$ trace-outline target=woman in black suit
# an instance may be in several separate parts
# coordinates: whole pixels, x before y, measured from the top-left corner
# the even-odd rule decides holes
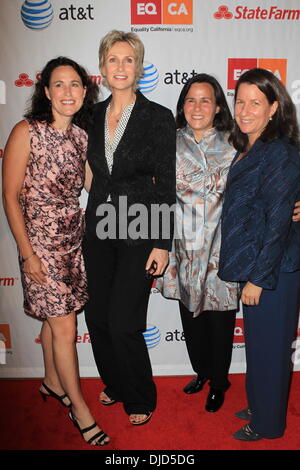
[[[93,125],[89,134],[88,161],[91,169],[92,179],[86,213],[86,232],[84,240],[84,252],[90,299],[85,310],[95,359],[99,373],[106,387],[100,394],[100,402],[104,405],[110,405],[118,401],[122,402],[132,425],[141,425],[149,420],[156,405],[156,391],[147,348],[142,334],[146,327],[147,306],[152,283],[151,275],[160,276],[168,264],[168,252],[171,248],[173,232],[173,219],[168,210],[175,202],[175,167],[176,135],[174,118],[171,111],[145,98],[137,89],[137,82],[143,72],[144,46],[136,34],[113,30],[102,39],[99,51],[100,69],[106,85],[111,91],[109,98],[95,106]],[[164,204],[164,217],[154,217],[160,204]]]

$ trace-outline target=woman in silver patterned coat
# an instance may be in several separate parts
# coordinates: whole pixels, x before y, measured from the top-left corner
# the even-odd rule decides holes
[[[206,404],[206,411],[215,412],[223,405],[225,391],[229,388],[228,373],[231,359],[235,317],[238,304],[238,288],[237,284],[220,280],[217,275],[218,270],[221,235],[220,219],[227,176],[235,151],[228,141],[228,133],[231,129],[232,119],[222,88],[215,78],[206,74],[199,74],[188,81],[181,92],[177,106],[177,158],[176,162],[177,196],[176,218],[177,228],[169,265],[163,278],[157,280],[156,286],[165,297],[179,300],[180,313],[189,357],[193,368],[197,375],[184,389],[185,393],[191,394],[200,391],[209,379],[210,389]]]

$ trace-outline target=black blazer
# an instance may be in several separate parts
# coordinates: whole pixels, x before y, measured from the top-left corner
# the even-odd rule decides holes
[[[153,247],[170,250],[172,245],[174,217],[171,218],[170,234],[162,233],[161,226],[157,235],[151,237],[151,205],[156,204],[166,204],[170,207],[176,202],[176,130],[174,118],[170,110],[156,103],[150,101],[138,91],[136,101],[124,133],[114,153],[114,160],[111,175],[109,171],[105,155],[104,125],[106,109],[111,99],[111,96],[103,102],[95,104],[93,125],[89,132],[88,159],[93,174],[93,178],[86,211],[86,237],[96,237],[96,226],[100,219],[96,214],[97,207],[101,204],[106,203],[110,194],[111,198],[110,204],[114,206],[117,216],[117,237],[118,239],[119,201],[119,196],[126,196],[128,209],[134,204],[143,204],[148,210],[148,228],[147,237],[135,239],[128,233],[125,238],[127,244],[134,245],[153,238]],[[128,217],[128,226],[135,217]],[[122,214],[124,218],[124,212],[121,208]]]

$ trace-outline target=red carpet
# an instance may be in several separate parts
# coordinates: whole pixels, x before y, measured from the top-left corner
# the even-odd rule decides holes
[[[228,390],[225,402],[221,410],[213,415],[204,410],[208,388],[207,384],[201,393],[190,396],[184,394],[181,390],[190,378],[185,376],[175,377],[155,377],[158,391],[158,406],[150,422],[142,427],[135,427],[129,424],[127,416],[124,412],[121,404],[105,407],[96,401],[101,387],[100,381],[96,379],[82,379],[82,385],[85,396],[95,417],[110,436],[111,442],[104,450],[220,450],[300,450],[300,371],[293,375],[287,422],[287,429],[283,438],[272,440],[265,439],[250,443],[244,443],[234,440],[231,435],[246,423],[233,416],[235,412],[245,407],[244,374],[235,374],[230,376],[232,387]],[[40,380],[0,380],[0,401],[1,405],[0,422],[1,435],[0,450],[85,450],[102,451],[102,447],[95,449],[85,444],[78,432],[67,417],[68,411],[52,398],[44,403],[37,392]]]

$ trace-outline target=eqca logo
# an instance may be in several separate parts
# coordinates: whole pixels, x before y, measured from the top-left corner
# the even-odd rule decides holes
[[[150,1],[144,0],[131,0],[131,24],[135,25],[142,24],[177,24],[184,25],[193,23],[193,0],[154,0]]]
[[[287,64],[287,59],[268,59],[262,58],[258,59],[238,58],[228,58],[228,84],[227,86],[228,90],[234,90],[237,81],[242,74],[248,70],[257,67],[269,70],[286,86]]]

